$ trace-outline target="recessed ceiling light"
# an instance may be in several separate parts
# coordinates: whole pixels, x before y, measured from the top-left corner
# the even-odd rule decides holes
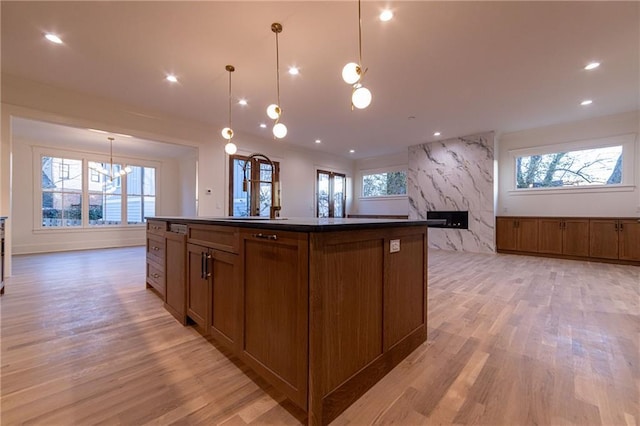
[[[585,100],[581,102],[581,104],[582,106],[586,106],[591,104],[594,102],[591,100]]]
[[[268,126],[264,123],[261,123],[259,126],[262,128],[266,128]]]
[[[355,153],[355,150],[354,149],[350,149],[349,152],[350,153]]]
[[[109,132],[107,132],[102,130],[89,128],[88,130],[93,132],[98,133],[105,134]]]
[[[291,66],[288,71],[290,75],[298,75],[299,73],[299,68],[294,66]]]
[[[592,62],[590,63],[583,68],[586,70],[592,70],[600,66],[600,63],[598,62]]]
[[[239,104],[244,106],[248,104],[246,99],[240,99],[238,102]]]
[[[176,76],[172,74],[170,74],[166,76],[166,80],[173,83],[177,82],[178,80]]]
[[[442,134],[440,132],[436,132],[435,131],[434,136],[439,136]]]
[[[321,140],[320,139],[316,139],[315,142],[316,144],[320,144],[321,142]]]
[[[114,134],[121,137],[130,138],[133,136],[125,134],[116,133]]]
[[[57,44],[61,44],[63,43],[61,39],[56,35],[51,33],[47,33],[46,35],[45,33],[45,38],[50,41]]]
[[[382,11],[379,16],[379,19],[384,22],[391,20],[393,17],[393,13],[390,9],[386,9]]]

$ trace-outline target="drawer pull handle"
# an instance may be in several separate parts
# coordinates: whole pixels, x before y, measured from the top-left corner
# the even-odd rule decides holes
[[[161,276],[159,274],[155,273],[153,275],[154,278],[158,278]]]
[[[155,251],[159,251],[160,249],[157,247],[153,247],[154,252]]]
[[[278,239],[277,235],[273,234],[265,234],[260,233],[256,234],[252,234],[253,237],[263,239],[272,240],[276,240]]]

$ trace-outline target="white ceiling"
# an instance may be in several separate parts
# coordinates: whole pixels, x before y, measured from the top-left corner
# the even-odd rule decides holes
[[[100,2],[1,2],[2,72],[116,100],[142,110],[168,114],[210,125],[215,139],[228,120],[228,76],[224,65],[233,63],[233,96],[250,102],[244,107],[233,103],[233,126],[236,131],[270,138],[270,129],[259,129],[259,122],[269,123],[264,108],[276,98],[275,34],[270,29],[272,22],[281,22],[285,30],[279,35],[282,120],[290,130],[283,143],[300,145],[358,159],[400,152],[404,147],[437,139],[432,133],[442,131],[441,139],[485,131],[507,132],[635,110],[640,107],[640,2],[489,2],[363,1],[362,6],[363,65],[369,69],[364,82],[374,95],[369,109],[350,111],[350,87],[341,80],[342,65],[358,58],[357,1],[248,1],[154,2],[124,1]],[[377,14],[388,4],[396,14],[390,22],[379,22]],[[65,44],[53,45],[41,36],[48,31],[59,33]],[[603,63],[597,70],[586,71],[582,68],[593,59]],[[172,85],[163,79],[168,71],[176,74],[181,81]],[[285,72],[289,65],[298,65],[302,73],[294,77]],[[578,104],[584,99],[594,100],[587,108]]]

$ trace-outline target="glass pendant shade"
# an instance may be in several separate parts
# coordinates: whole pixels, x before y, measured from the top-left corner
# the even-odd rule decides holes
[[[232,155],[236,153],[237,151],[237,147],[234,143],[230,142],[228,142],[225,146],[225,151],[228,155]]]
[[[369,106],[372,100],[372,95],[370,91],[366,88],[362,86],[360,86],[353,91],[352,98],[352,103],[355,107],[359,109],[363,109]]]
[[[221,132],[222,135],[224,139],[231,140],[234,134],[233,130],[229,127],[225,127]]]
[[[273,133],[276,138],[280,139],[285,137],[287,133],[287,127],[282,123],[278,123],[274,125],[273,129]]]
[[[275,104],[272,104],[267,107],[267,114],[269,118],[274,119],[274,120],[279,118],[281,114],[281,110],[279,106]]]
[[[342,77],[344,81],[348,84],[353,84],[357,82],[360,78],[360,66],[357,64],[352,62],[347,64],[343,68],[342,73]]]

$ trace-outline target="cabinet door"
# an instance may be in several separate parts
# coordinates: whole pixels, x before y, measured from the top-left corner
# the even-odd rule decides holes
[[[619,220],[619,258],[623,260],[631,260],[640,261],[640,219],[636,220],[631,219],[629,220]]]
[[[590,219],[590,249],[589,253],[590,257],[613,259],[618,259],[618,234],[617,230],[618,226],[618,221],[614,219]]]
[[[563,254],[575,256],[580,256],[589,257],[589,219],[570,219],[568,218],[563,220]]]
[[[308,362],[308,236],[304,233],[286,232],[267,230],[248,230],[242,230],[242,243],[244,286],[244,326],[243,359],[260,374],[266,377],[277,388],[302,408],[306,409]]]
[[[562,219],[552,218],[539,218],[539,225],[538,252],[543,253],[558,254],[562,254],[563,250],[563,227],[564,223]]]
[[[515,227],[516,219],[512,218],[500,217],[496,219],[496,242],[498,250],[516,250],[516,244],[517,240],[516,235],[516,229]]]
[[[517,218],[517,250],[527,252],[538,252],[538,218]]]
[[[181,323],[186,324],[186,244],[186,235],[169,232],[166,235],[166,244],[165,248],[166,264],[165,281],[166,285],[165,308]]]
[[[240,345],[237,341],[241,321],[239,303],[239,290],[240,284],[238,278],[238,255],[217,250],[211,250],[212,278],[211,286],[212,296],[211,304],[212,308],[211,316],[210,331],[212,336],[221,343],[232,349]]]
[[[209,321],[211,306],[210,288],[211,286],[211,255],[208,248],[192,244],[187,244],[188,257],[187,272],[188,279],[187,292],[187,314],[189,318],[195,322],[197,327],[202,334],[209,335]]]

